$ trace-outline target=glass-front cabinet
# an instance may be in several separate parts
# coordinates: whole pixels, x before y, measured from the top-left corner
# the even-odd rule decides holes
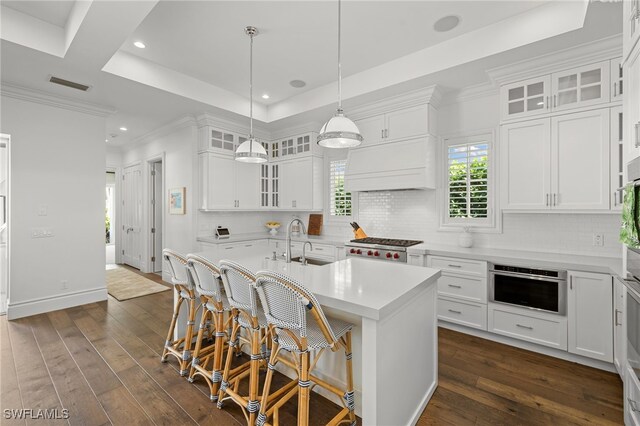
[[[550,76],[546,76],[527,80],[502,86],[501,93],[502,116],[503,120],[508,120],[516,118],[535,115],[548,112],[550,96]]]
[[[607,102],[609,102],[609,61],[603,62],[580,67],[565,71],[552,74],[552,88],[553,96],[552,109],[556,111]]]
[[[621,100],[624,93],[624,77],[623,72],[622,57],[610,60],[610,76],[612,84],[611,101],[616,101]]]

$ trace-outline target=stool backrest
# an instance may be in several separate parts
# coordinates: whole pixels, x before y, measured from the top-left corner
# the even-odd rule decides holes
[[[169,266],[169,271],[171,275],[173,285],[181,285],[185,286],[190,287],[190,283],[189,279],[187,275],[186,267],[187,261],[186,257],[170,249],[163,249],[163,257]]]
[[[222,292],[220,269],[203,257],[197,255],[189,254],[187,257],[187,267],[196,290],[200,295],[212,298],[217,302],[222,302],[223,293]]]
[[[233,307],[248,313],[253,317],[257,317],[257,296],[255,292],[255,277],[252,272],[245,268],[241,265],[231,261],[225,260],[220,261],[220,273],[229,304]]]
[[[337,339],[323,312],[319,303],[314,295],[302,285],[288,276],[270,271],[260,271],[256,276],[256,290],[259,296],[267,321],[277,328],[297,331],[302,338],[307,336],[307,313],[311,315],[312,320],[316,322],[328,343],[332,346],[336,343]]]

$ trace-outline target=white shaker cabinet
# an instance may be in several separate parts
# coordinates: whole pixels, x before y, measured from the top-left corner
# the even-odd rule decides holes
[[[552,74],[552,91],[553,95],[552,108],[555,111],[559,111],[602,103],[609,102],[609,77],[610,65],[609,61],[604,61],[599,63],[583,66]]]
[[[502,210],[602,210],[609,209],[610,203],[609,153],[610,149],[609,108],[562,115],[541,119],[503,125],[501,129],[500,153],[501,189]]]
[[[625,96],[623,101],[624,105],[624,114],[625,126],[624,137],[626,149],[625,156],[626,154],[625,162],[629,162],[640,155],[640,45],[635,48],[625,64]]]
[[[622,57],[610,60],[611,101],[618,101],[622,100],[625,91],[624,82],[624,74],[623,70]]]
[[[622,379],[625,380],[624,367],[627,363],[626,348],[626,314],[626,288],[624,283],[617,278],[614,278],[613,282],[614,290],[614,314],[613,318],[614,324],[614,364]]]
[[[600,109],[558,116],[551,118],[551,198],[550,203],[553,209],[585,210],[604,210],[609,209],[610,201],[609,192],[609,154],[610,148],[609,109]]]
[[[509,120],[524,117],[533,116],[548,112],[550,108],[551,92],[551,80],[549,75],[539,77],[513,83],[502,86],[500,90],[500,99],[502,120]]]
[[[363,144],[371,144],[384,141],[390,141],[408,139],[429,134],[429,119],[428,121],[429,107],[426,103],[412,107],[400,109],[356,120],[355,122],[364,140]]]
[[[612,277],[610,275],[569,271],[569,287],[567,291],[568,304],[567,308],[568,324],[568,352],[608,362],[613,362],[613,317],[612,313],[613,299]]]
[[[307,157],[284,161],[278,163],[279,167],[280,207],[285,210],[322,210],[323,172],[323,158],[311,156]]]
[[[622,210],[623,194],[622,189],[626,182],[624,170],[625,169],[624,152],[624,119],[622,106],[610,108],[610,172],[611,176],[610,183],[611,210]]]
[[[255,210],[259,209],[260,197],[259,187],[260,181],[260,165],[238,162],[231,156],[206,152],[199,155],[200,204],[200,210]]]
[[[500,174],[501,200],[502,208],[506,210],[528,210],[549,209],[551,177],[550,149],[551,143],[550,120],[546,118],[501,126],[500,151]]]

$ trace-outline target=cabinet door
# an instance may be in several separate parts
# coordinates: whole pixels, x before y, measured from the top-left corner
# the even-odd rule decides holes
[[[611,101],[617,101],[621,100],[624,93],[624,78],[623,74],[622,57],[610,60],[610,73]]]
[[[233,158],[221,157],[211,154],[202,154],[207,157],[206,160],[207,165],[205,174],[206,178],[206,182],[202,182],[206,185],[206,204],[205,208],[211,210],[218,210],[231,209],[235,208],[236,195],[235,184],[235,164],[237,163]]]
[[[607,108],[591,111],[583,112],[554,117],[551,120],[551,142],[552,198],[551,203],[554,209],[609,209],[609,153],[610,149],[609,138],[609,112]]]
[[[625,313],[626,299],[626,286],[618,279],[614,279],[614,315],[613,319],[614,323],[614,364],[623,381],[624,379],[624,367],[626,364],[626,321]]]
[[[626,88],[625,86],[626,95],[623,102],[624,106],[625,129],[624,134],[626,163],[640,156],[640,137],[637,132],[640,132],[640,45],[636,50],[636,54],[629,58],[625,65],[625,78]]]
[[[608,362],[613,362],[613,350],[612,279],[610,275],[581,272],[569,272],[568,307],[568,352]]]
[[[549,209],[550,201],[550,119],[540,119],[520,123],[504,125],[501,128],[500,153],[500,174],[501,200],[502,208],[508,210],[524,210]]]
[[[634,47],[638,48],[638,42],[640,39],[640,0],[629,0],[623,2],[623,55],[626,59]]]
[[[611,210],[622,210],[622,188],[625,184],[624,171],[624,149],[623,132],[624,128],[623,123],[623,108],[619,106],[610,109],[610,175],[611,173],[610,184]]]
[[[363,138],[363,145],[374,143],[382,141],[384,134],[383,134],[385,127],[385,116],[382,114],[374,116],[355,121],[355,125],[356,124]]]
[[[409,138],[426,135],[428,132],[428,117],[427,104],[391,112],[386,114],[386,124],[385,139],[392,140],[404,139]]]
[[[245,209],[257,210],[260,206],[260,189],[259,187],[261,180],[260,174],[261,168],[260,164],[248,163],[244,163],[235,161],[235,174],[236,198],[237,202],[236,207],[241,209]]]
[[[502,115],[502,119],[506,120],[545,113],[549,112],[550,104],[550,76],[546,76],[527,80],[502,86],[500,92],[500,99]]]
[[[280,190],[279,196],[280,200],[280,207],[286,210],[290,210],[294,208],[294,204],[297,188],[294,180],[296,172],[294,162],[289,161],[279,163],[279,170],[280,178],[279,182]]]
[[[557,73],[552,74],[553,110],[557,111],[607,102],[609,102],[609,61],[588,65]]]

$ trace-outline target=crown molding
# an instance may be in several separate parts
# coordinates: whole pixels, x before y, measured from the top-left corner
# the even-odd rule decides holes
[[[486,71],[492,82],[498,86],[507,83],[523,80],[529,77],[547,74],[574,67],[602,61],[622,56],[622,34],[613,36],[561,50],[553,53],[544,55],[488,70]]]
[[[442,91],[437,85],[432,85],[427,87],[390,97],[377,101],[355,107],[349,115],[351,119],[356,120],[378,113],[390,110],[406,108],[423,104],[429,104],[437,109],[440,105],[443,96]]]
[[[112,107],[85,102],[70,98],[52,94],[48,92],[36,89],[28,88],[11,82],[3,81],[0,84],[0,96],[12,98],[55,107],[83,113],[100,117],[106,117],[118,111]]]
[[[191,116],[184,116],[174,121],[164,125],[130,141],[127,145],[122,145],[122,148],[126,148],[146,144],[164,136],[172,133],[178,130],[189,127],[196,127],[196,120]]]
[[[204,113],[195,117],[198,128],[205,126],[210,126],[223,129],[232,132],[242,134],[247,134],[249,131],[249,127],[246,122],[241,123],[231,120],[214,116],[209,113]],[[270,132],[262,128],[254,122],[254,136],[260,139],[270,140]]]
[[[323,123],[313,122],[308,122],[303,124],[282,129],[275,130],[271,132],[271,140],[274,141],[296,135],[307,133],[315,133],[317,134],[321,127]]]
[[[470,101],[487,97],[499,94],[499,89],[494,83],[482,83],[480,84],[466,87],[458,90],[447,92],[443,97],[441,104],[443,106],[451,105],[453,104]]]

